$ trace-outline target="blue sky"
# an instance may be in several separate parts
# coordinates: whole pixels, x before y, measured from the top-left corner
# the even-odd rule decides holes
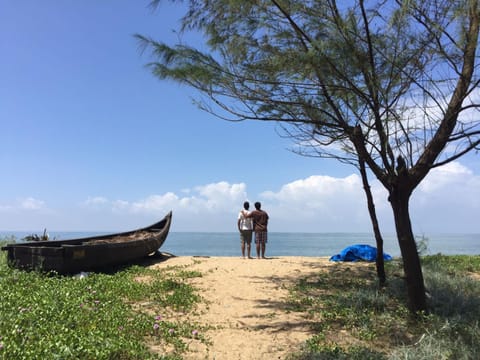
[[[360,180],[354,168],[333,161],[299,157],[288,150],[292,144],[278,135],[274,124],[255,122],[232,123],[220,120],[199,110],[191,101],[198,95],[187,87],[154,78],[145,67],[149,57],[140,53],[133,35],[139,33],[170,43],[177,42],[178,36],[174,30],[183,11],[167,3],[154,12],[148,6],[148,1],[72,1],[12,1],[0,0],[0,210],[0,229],[15,231],[88,231],[117,231],[148,225],[172,209],[174,213],[173,231],[235,231],[237,214],[244,200],[260,201],[271,216],[270,231],[315,232],[362,232],[371,230]],[[415,192],[411,201],[412,220],[415,233],[461,232],[480,233],[477,217],[480,206],[480,163],[478,155],[471,155],[458,162],[432,172]],[[372,182],[382,228],[386,232],[394,232],[385,192],[377,182]],[[187,40],[199,42],[201,38],[193,36]]]

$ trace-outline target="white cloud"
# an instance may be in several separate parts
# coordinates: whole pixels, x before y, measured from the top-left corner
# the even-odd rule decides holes
[[[12,206],[10,205],[8,205],[0,204],[0,211],[5,212],[11,211],[12,210]]]
[[[223,182],[213,183],[196,187],[187,191],[182,189],[182,193],[190,195],[188,196],[179,196],[171,192],[166,193],[162,195],[152,195],[142,200],[130,204],[130,210],[134,212],[156,212],[161,211],[166,212],[173,208],[184,212],[197,213],[204,211],[212,212],[219,211],[229,211],[233,206],[237,207],[239,202],[244,200],[246,196],[246,185],[242,183],[238,184],[232,184],[222,181]]]
[[[112,202],[113,211],[122,211],[128,208],[129,203],[127,201],[121,200],[116,200]]]
[[[111,201],[104,197],[90,197],[83,204],[92,209],[98,210],[100,204],[104,208],[111,208],[111,212],[119,216],[126,216],[130,222],[137,217],[147,218],[151,221],[159,218],[169,211],[173,209],[175,220],[175,225],[179,231],[233,231],[238,209],[246,198],[246,184],[242,183],[231,184],[224,181],[198,186],[191,189],[182,189],[179,194],[169,192],[162,194],[154,194],[142,199],[134,201],[116,200]]]
[[[360,177],[355,174],[342,178],[336,178],[328,176],[311,176],[305,179],[297,180],[285,185],[277,192],[270,191],[264,192],[262,196],[270,209],[273,223],[283,231],[304,231],[308,232],[335,231],[369,231],[368,214]]]
[[[36,199],[32,197],[27,197],[29,198],[21,199],[19,205],[21,209],[32,210],[38,210],[44,208],[45,204],[44,201]]]
[[[238,207],[238,204],[246,198],[246,185],[242,183],[236,184],[230,184],[226,182],[218,182],[220,183],[209,184],[205,186],[200,186],[196,187],[196,190],[200,196],[200,201],[196,204],[205,206],[205,208],[211,211],[229,211],[235,203],[235,207]]]
[[[31,197],[19,198],[10,203],[0,204],[0,210],[2,214],[0,217],[0,230],[24,230],[29,231],[33,228],[45,228],[47,223],[49,223],[44,220],[50,218],[55,218],[55,211],[47,206],[45,201],[36,198],[29,196]]]
[[[478,225],[478,214],[480,210],[480,177],[476,175],[469,169],[457,162],[453,162],[439,168],[432,170],[416,190],[412,196],[411,207],[412,221],[418,231],[431,232],[467,232],[480,233],[480,228]]]
[[[19,228],[24,224],[34,224],[39,227],[46,226],[50,229],[75,230],[111,230],[136,228],[157,220],[172,209],[174,216],[172,231],[201,231],[205,232],[236,231],[237,215],[244,201],[250,198],[252,203],[258,199],[262,202],[262,206],[270,215],[270,230],[277,232],[372,232],[363,186],[359,175],[354,174],[341,178],[322,175],[314,175],[285,184],[278,189],[271,189],[258,194],[248,194],[246,183],[231,183],[223,181],[193,187],[188,189],[160,194],[153,194],[142,199],[130,201],[120,199],[112,200],[102,196],[89,197],[80,207],[47,210],[44,201],[29,197],[12,204],[1,204],[0,229]],[[477,219],[480,208],[480,178],[462,164],[455,162],[440,168],[432,170],[412,195],[410,207],[414,233],[463,232],[480,232]],[[391,207],[387,200],[387,192],[378,181],[372,180],[370,184],[381,229],[385,234],[394,232]],[[40,209],[33,218],[31,211]]]
[[[169,192],[163,195],[152,195],[140,201],[135,202],[131,204],[130,209],[134,212],[150,212],[165,211],[171,207],[178,202],[178,197],[173,193]],[[124,205],[127,206],[127,202],[124,202]]]
[[[476,178],[471,176],[474,174],[469,169],[457,162],[452,162],[441,167],[433,169],[422,182],[419,186],[420,191],[423,193],[433,193],[453,184],[455,184],[461,188],[465,183],[465,181],[471,181]]]

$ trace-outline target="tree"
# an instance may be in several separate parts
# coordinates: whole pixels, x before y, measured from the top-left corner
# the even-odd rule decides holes
[[[381,234],[372,193],[364,160],[357,155],[358,162],[353,162],[350,158],[346,158],[338,155],[334,158],[340,162],[345,162],[356,167],[360,173],[363,187],[367,201],[367,206],[372,225],[376,243],[376,269],[380,287],[384,287],[386,284],[386,274],[384,264],[383,238]],[[322,144],[318,147],[314,146],[316,143],[315,138],[312,134],[309,129],[304,129],[297,133],[293,133],[287,129],[284,129],[286,136],[295,140],[300,147],[293,151],[300,155],[305,156],[322,157],[323,152],[318,152],[318,148],[322,149]],[[309,144],[309,146],[305,146],[304,144]]]
[[[479,29],[479,0],[371,0],[336,1],[332,0],[191,0],[186,2],[188,10],[182,21],[181,31],[200,31],[206,38],[208,53],[181,43],[172,46],[138,34],[138,39],[151,53],[153,60],[149,65],[154,75],[162,79],[171,79],[198,89],[209,101],[199,101],[199,107],[222,118],[236,121],[251,120],[279,122],[291,131],[309,138],[317,154],[367,166],[388,192],[403,262],[410,307],[414,312],[427,310],[424,280],[409,213],[409,202],[414,190],[432,169],[452,161],[480,146],[480,122],[475,116],[479,106],[477,49]]]

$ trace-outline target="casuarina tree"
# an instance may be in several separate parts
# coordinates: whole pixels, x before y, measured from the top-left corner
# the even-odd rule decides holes
[[[480,104],[477,50],[479,27],[479,0],[358,0],[346,1],[324,0],[186,0],[177,2],[187,10],[181,21],[180,32],[192,31],[201,33],[206,42],[197,47],[183,43],[170,44],[142,35],[137,36],[145,51],[150,53],[152,61],[149,65],[155,77],[177,81],[197,89],[204,97],[198,101],[200,108],[222,118],[239,121],[250,120],[279,122],[293,136],[304,138],[303,146],[310,147],[317,155],[363,165],[387,189],[402,257],[411,311],[427,311],[424,281],[410,216],[409,203],[415,189],[432,169],[452,161],[479,147],[480,139],[480,123],[477,111]],[[151,5],[162,5],[156,0]]]

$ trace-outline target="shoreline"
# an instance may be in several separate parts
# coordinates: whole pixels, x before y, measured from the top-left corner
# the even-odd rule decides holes
[[[269,232],[269,239],[266,250],[267,257],[299,256],[318,257],[326,257],[335,255],[342,251],[345,247],[358,244],[364,244],[377,247],[373,235],[365,233],[349,233],[341,234],[319,233],[283,233]],[[165,242],[159,251],[166,252],[180,256],[241,256],[239,233],[205,233],[191,232],[187,233],[177,232],[170,232]],[[469,255],[480,254],[480,235],[469,235],[453,234],[453,235],[425,237],[425,243],[423,236],[419,238],[423,245],[426,244],[426,250],[421,253],[431,255],[440,253],[446,255]],[[384,235],[384,252],[394,257],[400,257],[401,253],[397,239]],[[58,238],[62,239],[83,237],[93,234],[83,233],[70,233],[61,234]],[[50,237],[56,237],[55,233],[50,231]],[[251,254],[255,254],[254,246]]]

